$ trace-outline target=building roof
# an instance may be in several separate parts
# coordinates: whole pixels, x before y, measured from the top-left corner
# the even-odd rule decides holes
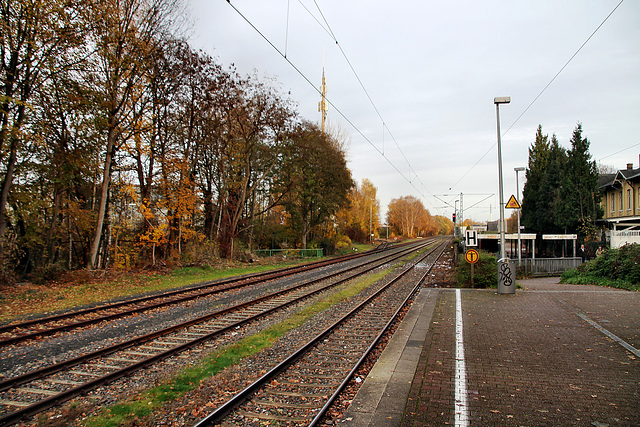
[[[602,174],[599,178],[598,185],[600,189],[605,189],[608,187],[620,187],[623,181],[634,181],[640,179],[640,168],[634,169],[629,168],[620,170],[613,174]]]

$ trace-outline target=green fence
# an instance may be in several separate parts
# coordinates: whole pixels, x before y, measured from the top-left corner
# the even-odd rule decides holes
[[[260,249],[251,251],[258,255],[256,256],[263,257],[275,256],[290,257],[299,257],[303,258],[322,257],[323,255],[323,249]]]

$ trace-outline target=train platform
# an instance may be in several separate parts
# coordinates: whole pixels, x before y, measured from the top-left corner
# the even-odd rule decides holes
[[[350,406],[338,423],[350,426],[581,426],[640,426],[640,293],[599,287],[558,284],[557,277],[517,281],[523,288],[510,295],[498,295],[495,290],[455,289],[422,289],[394,336],[361,387]]]

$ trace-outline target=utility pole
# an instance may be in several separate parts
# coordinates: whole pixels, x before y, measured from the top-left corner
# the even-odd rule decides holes
[[[321,129],[324,134],[325,131],[325,124],[327,115],[328,107],[328,103],[326,99],[326,82],[324,66],[324,53],[323,56],[323,68],[322,77],[321,96],[321,100],[318,104],[318,111],[322,113]]]

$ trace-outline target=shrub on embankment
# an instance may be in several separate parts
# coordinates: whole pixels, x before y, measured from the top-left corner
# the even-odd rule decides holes
[[[464,254],[460,255],[458,262],[458,266],[456,270],[457,279],[459,287],[470,288],[470,287],[479,288],[488,288],[497,286],[497,260],[495,256],[483,251],[479,251],[480,256],[478,262],[473,265],[474,274],[473,287],[471,283],[471,264],[465,261]]]
[[[598,256],[593,260],[586,262],[576,269],[565,272],[561,278],[561,283],[598,285],[640,291],[640,245],[636,244],[628,244],[618,249],[611,249]]]

